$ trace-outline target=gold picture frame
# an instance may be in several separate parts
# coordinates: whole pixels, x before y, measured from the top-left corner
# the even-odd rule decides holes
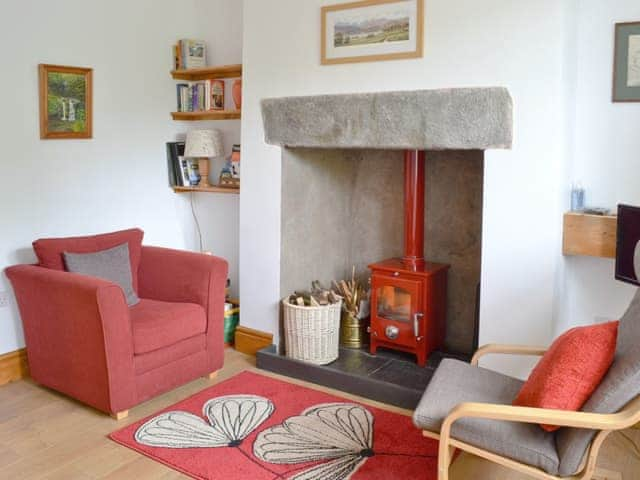
[[[86,68],[44,64],[39,64],[40,125],[40,139],[92,139],[92,95],[93,91],[92,79],[93,69]]]
[[[422,58],[424,53],[424,0],[366,0],[327,6],[321,9],[321,65]]]

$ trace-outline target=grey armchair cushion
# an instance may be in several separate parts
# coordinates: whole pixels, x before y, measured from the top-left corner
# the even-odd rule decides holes
[[[601,413],[615,413],[640,394],[640,290],[638,290],[628,309],[620,321],[616,351],[616,355],[613,363],[604,379],[585,405],[582,410],[586,412]],[[557,431],[557,447],[561,462],[559,472],[563,476],[571,475],[577,472],[586,451],[596,432],[582,429],[565,428]]]
[[[138,303],[139,299],[133,288],[131,267],[128,243],[124,243],[115,247],[93,253],[76,253],[64,252],[63,254],[67,271],[100,278],[113,282],[120,286],[123,290],[128,305],[132,306]]]
[[[504,404],[510,405],[524,383],[517,379],[459,361],[446,359],[440,364],[415,411],[413,419],[416,426],[424,430],[439,432],[444,419],[456,405],[466,402],[474,402]],[[520,462],[540,468],[551,474],[558,474],[559,460],[555,443],[555,434],[546,432],[536,424],[465,418],[453,423],[451,434],[456,439]]]

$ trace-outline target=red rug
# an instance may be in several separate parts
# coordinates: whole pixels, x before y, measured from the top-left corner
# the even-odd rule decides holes
[[[253,480],[335,480],[350,479],[384,480],[416,478],[424,480],[437,480],[437,442],[426,438],[412,425],[411,418],[254,373],[245,372],[209,388],[154,415],[111,434],[111,439],[196,479]]]

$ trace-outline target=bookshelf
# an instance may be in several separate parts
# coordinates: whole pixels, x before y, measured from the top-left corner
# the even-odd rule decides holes
[[[191,81],[198,81],[210,79],[230,79],[242,77],[242,64],[232,64],[234,65],[213,66],[204,68],[190,69],[177,69],[170,72],[172,78],[176,80]],[[208,111],[186,112],[172,112],[171,115],[174,121],[196,121],[219,120],[236,120],[241,118],[241,110],[209,110]],[[212,193],[232,195],[239,195],[241,189],[216,186],[207,187],[195,186],[174,186],[172,190],[176,193],[187,193],[191,192],[206,193]]]
[[[171,71],[171,74],[174,79],[192,81],[211,79],[237,78],[242,77],[242,64],[235,64],[233,65],[217,66],[194,69],[183,69]]]
[[[210,110],[211,111],[187,112],[172,112],[172,116],[173,120],[184,121],[220,120],[239,119],[241,118],[241,112],[238,110],[218,110],[220,111]]]
[[[242,64],[234,64],[232,65],[216,66],[194,69],[186,69],[172,70],[171,73],[172,78],[178,80],[195,81],[211,79],[242,78]],[[218,120],[235,120],[241,118],[241,110],[210,110],[206,111],[190,112],[171,112],[172,120],[181,121],[195,121]]]
[[[240,193],[240,189],[236,188],[213,186],[209,187],[191,186],[174,186],[173,189],[175,193],[183,193],[194,192],[211,193],[232,194],[236,195]]]

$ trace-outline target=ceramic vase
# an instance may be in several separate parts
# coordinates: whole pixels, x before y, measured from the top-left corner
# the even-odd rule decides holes
[[[232,94],[235,105],[237,110],[241,110],[242,98],[242,81],[243,80],[239,79],[234,81],[232,89]]]

